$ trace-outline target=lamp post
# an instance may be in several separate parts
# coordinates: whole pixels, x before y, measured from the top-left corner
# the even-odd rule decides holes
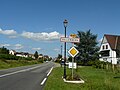
[[[62,44],[61,46],[61,56],[62,56]],[[62,57],[61,57],[61,58],[62,58]]]
[[[64,77],[66,80],[66,41],[64,44]],[[63,23],[64,24],[65,32],[65,39],[66,37],[66,28],[68,23],[69,22],[65,19]]]

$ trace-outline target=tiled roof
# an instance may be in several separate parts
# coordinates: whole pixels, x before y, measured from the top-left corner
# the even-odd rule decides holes
[[[103,36],[105,36],[107,40],[110,45],[111,49],[114,50],[120,49],[120,36],[118,35],[110,35],[106,34]]]

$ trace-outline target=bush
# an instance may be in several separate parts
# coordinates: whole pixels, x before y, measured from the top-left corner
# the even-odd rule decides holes
[[[68,75],[66,78],[67,80],[80,80],[80,75],[76,73],[73,74],[73,79],[72,78],[72,74]]]
[[[24,58],[26,57],[21,57],[8,54],[0,54],[0,59],[5,60],[29,60],[30,61],[34,59],[30,57]]]
[[[38,62],[43,63],[43,59],[39,59]]]
[[[58,59],[54,62],[58,63],[62,62]]]
[[[102,69],[106,68],[106,65],[110,65],[112,63],[107,62],[105,62],[98,60],[93,60],[95,61],[91,60],[87,62],[86,65],[87,66],[92,66],[96,68],[104,68]],[[83,61],[79,61],[78,60],[77,65],[84,65],[84,62]]]
[[[13,55],[7,54],[0,54],[0,59],[9,60],[18,60],[20,58],[18,57]]]
[[[101,68],[101,66],[102,62],[98,60],[97,60],[93,62],[92,65],[93,67],[97,68]]]

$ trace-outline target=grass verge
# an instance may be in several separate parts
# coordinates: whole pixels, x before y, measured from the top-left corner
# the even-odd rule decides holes
[[[63,68],[59,67],[55,68],[54,67],[53,71],[48,79],[44,88],[44,90],[120,90],[120,85],[119,85],[120,83],[120,73],[115,74],[115,73],[108,71],[100,69],[98,69],[91,67],[84,67],[78,68],[78,71],[77,72],[82,78],[85,82],[85,84],[75,84],[65,83],[62,79],[63,72]],[[67,69],[67,74],[70,74],[71,72],[71,70]],[[115,77],[119,77],[119,78],[113,78]]]
[[[30,65],[37,64],[42,63],[36,60],[30,60],[32,61],[24,60],[0,60],[0,69],[4,69],[16,67]]]

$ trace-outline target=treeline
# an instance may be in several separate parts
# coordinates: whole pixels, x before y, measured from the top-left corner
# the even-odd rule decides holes
[[[0,48],[0,54],[9,54],[9,50],[3,46],[4,47]]]
[[[29,57],[28,58],[16,56],[8,54],[0,54],[0,59],[3,60],[33,60],[33,58]]]
[[[9,50],[7,48],[3,47],[1,48],[0,49],[0,59],[3,60],[33,60],[33,58],[29,57],[28,58],[22,57],[11,55],[9,54]]]

